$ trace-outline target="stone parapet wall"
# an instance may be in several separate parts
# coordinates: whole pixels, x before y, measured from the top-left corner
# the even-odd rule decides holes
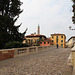
[[[6,49],[8,50],[4,49],[6,50],[0,50],[0,60],[4,60],[7,59],[15,57],[14,56],[14,49]]]
[[[73,67],[73,75],[75,75],[75,45],[71,50],[71,63]]]
[[[73,74],[71,75],[75,75],[75,45],[71,50],[71,54],[69,55],[67,65],[68,63],[68,65],[73,67]]]
[[[33,46],[35,47],[30,47],[20,48],[16,48],[14,51],[14,57],[26,56],[26,55],[39,53],[40,52],[53,49],[56,47],[54,46]]]
[[[25,56],[31,54],[35,54],[43,51],[55,49],[57,47],[53,45],[54,46],[38,46],[28,47],[20,48],[6,49],[0,50],[0,60],[3,60],[11,58]]]

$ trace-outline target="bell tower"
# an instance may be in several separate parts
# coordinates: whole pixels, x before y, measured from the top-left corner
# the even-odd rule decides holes
[[[40,32],[40,27],[38,23],[38,28],[37,33],[39,36]]]

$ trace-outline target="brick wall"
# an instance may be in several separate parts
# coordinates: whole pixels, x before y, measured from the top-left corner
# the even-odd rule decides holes
[[[14,50],[8,50],[4,51],[0,51],[0,60],[4,60],[7,59],[15,57],[14,56]]]

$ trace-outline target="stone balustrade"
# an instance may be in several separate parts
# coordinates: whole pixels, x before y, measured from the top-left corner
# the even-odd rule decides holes
[[[71,50],[71,63],[73,67],[73,75],[75,75],[75,45]]]
[[[48,50],[49,49],[50,50],[55,48],[55,46],[34,46],[32,47],[19,48],[16,48],[14,51],[14,57],[18,57],[27,55],[32,54],[38,53],[44,51]]]
[[[11,58],[25,56],[31,54],[35,54],[43,51],[55,49],[57,47],[53,45],[54,46],[51,45],[49,46],[38,46],[28,47],[20,48],[6,49],[0,50],[0,60],[8,59]]]
[[[71,49],[71,53],[69,57],[68,58],[68,64],[67,62],[68,65],[73,67],[73,74],[71,75],[75,75],[75,46]]]

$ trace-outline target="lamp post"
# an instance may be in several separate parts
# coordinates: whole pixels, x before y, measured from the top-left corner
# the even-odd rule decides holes
[[[69,28],[71,30],[75,30],[75,29],[73,29],[70,25]]]

